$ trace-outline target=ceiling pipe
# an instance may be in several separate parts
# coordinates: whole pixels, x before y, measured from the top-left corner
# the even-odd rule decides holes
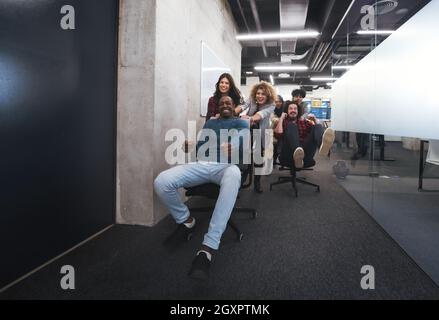
[[[255,0],[250,0],[251,9],[252,9],[253,18],[254,18],[257,30],[258,33],[262,33],[262,28],[259,16],[257,7],[256,2]],[[261,42],[262,48],[264,56],[264,57],[268,57],[267,50],[265,44],[265,43],[262,39]]]
[[[327,5],[326,8],[325,14],[321,30],[321,34],[323,34],[323,29],[324,31],[328,23],[330,16],[335,4],[335,0],[330,0]],[[318,58],[319,54],[321,54],[321,52],[317,52],[314,58],[313,63],[310,67],[312,70],[314,65],[315,67],[315,63]],[[316,39],[312,48],[311,52],[314,54],[317,43],[319,43],[320,39]],[[306,64],[309,65],[313,55],[311,54]],[[322,43],[322,41],[319,46],[319,48]]]
[[[324,55],[325,56],[327,52],[327,51],[330,46],[330,43],[328,42],[323,44],[323,49],[320,54],[316,60],[315,64],[314,65],[311,69],[315,71],[317,66],[319,65]]]
[[[322,60],[320,64],[316,68],[317,72],[321,72],[326,66],[330,61],[332,58],[332,52],[333,46],[330,46]]]
[[[316,61],[320,54],[323,48],[324,44],[322,43],[320,43],[316,53],[313,60],[312,59],[312,63],[309,66],[310,69],[312,70],[316,62]],[[315,44],[317,43],[316,41]],[[310,57],[311,59],[311,56]]]
[[[247,29],[248,33],[250,33],[251,32],[244,13],[240,0],[237,0],[237,3],[242,17],[245,25]]]

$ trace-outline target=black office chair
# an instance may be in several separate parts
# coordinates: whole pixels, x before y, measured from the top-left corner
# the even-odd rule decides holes
[[[186,196],[201,196],[210,199],[215,200],[218,198],[220,190],[220,186],[216,184],[212,183],[208,183],[200,185],[194,187],[186,188]],[[240,167],[242,175],[241,176],[241,189],[249,188],[252,184],[253,176],[253,165],[251,164]],[[243,241],[244,234],[232,219],[232,215],[228,221],[228,225],[236,232],[238,241]],[[257,212],[255,208],[240,207],[235,205],[232,214],[238,212],[248,212],[252,214],[254,220],[257,216]],[[207,207],[201,207],[189,208],[190,212],[212,212],[215,206],[209,206]]]
[[[306,178],[297,177],[297,172],[304,171],[313,171],[313,168],[309,167],[310,168],[302,168],[298,169],[293,166],[289,167],[282,166],[278,169],[281,171],[289,170],[290,172],[290,176],[284,177],[279,177],[277,182],[271,183],[270,186],[270,191],[272,191],[273,186],[282,184],[291,183],[294,191],[295,191],[295,196],[298,197],[298,194],[297,183],[308,185],[315,187],[317,192],[320,192],[320,186],[317,184],[307,181],[306,182]]]

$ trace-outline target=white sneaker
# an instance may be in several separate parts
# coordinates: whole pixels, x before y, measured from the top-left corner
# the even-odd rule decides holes
[[[324,131],[322,139],[322,143],[319,150],[319,154],[322,155],[327,156],[334,142],[335,138],[335,133],[333,129],[332,128],[328,128]]]
[[[295,168],[303,168],[304,163],[303,161],[305,153],[304,152],[303,148],[299,147],[294,151],[293,157]]]

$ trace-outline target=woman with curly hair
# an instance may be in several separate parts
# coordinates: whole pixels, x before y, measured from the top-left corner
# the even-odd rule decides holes
[[[243,99],[240,91],[236,86],[232,76],[228,73],[224,73],[220,75],[220,76],[216,84],[216,89],[213,96],[209,98],[208,104],[208,108],[206,116],[206,121],[213,117],[219,117],[219,109],[218,105],[219,101],[222,96],[227,96],[231,97],[235,105],[238,106],[243,103]]]
[[[245,115],[241,116],[241,118],[249,119],[252,128],[261,129],[262,139],[261,143],[262,147],[262,152],[265,145],[265,130],[270,128],[270,118],[272,113],[274,112],[275,106],[274,102],[277,97],[276,91],[272,85],[264,81],[259,82],[252,87],[248,101],[242,106],[237,108],[235,112],[240,113],[244,111],[247,111]],[[261,175],[255,175],[254,186],[254,190],[258,193],[262,193],[260,182]]]

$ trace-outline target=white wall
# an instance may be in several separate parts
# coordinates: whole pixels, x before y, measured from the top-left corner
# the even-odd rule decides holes
[[[333,126],[336,130],[372,133],[399,136],[439,139],[439,131],[437,127],[439,116],[439,96],[437,88],[439,69],[439,60],[437,56],[439,49],[438,35],[439,31],[439,0],[433,0],[422,9],[353,68],[343,75],[333,86],[332,112]]]

